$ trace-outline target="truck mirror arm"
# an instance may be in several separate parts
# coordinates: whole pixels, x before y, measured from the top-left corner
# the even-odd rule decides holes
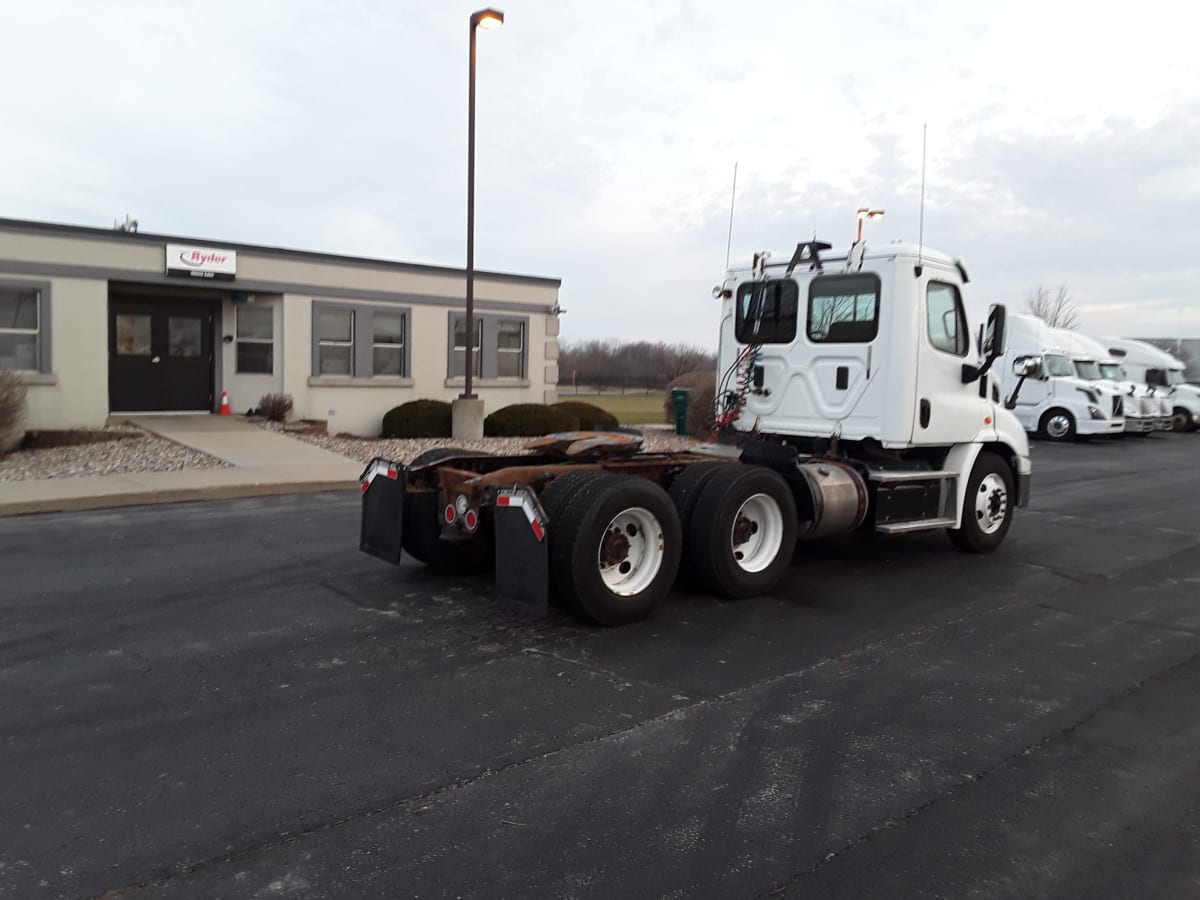
[[[1010,411],[1014,409],[1016,405],[1020,390],[1027,377],[1026,375],[1021,375],[1018,380],[1011,395],[1005,400],[1005,408]]]
[[[978,367],[968,364],[964,364],[962,368],[962,384],[971,384],[984,376],[989,371],[997,357],[990,354],[983,364]]]

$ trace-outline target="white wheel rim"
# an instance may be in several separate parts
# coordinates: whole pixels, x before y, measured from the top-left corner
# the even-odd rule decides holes
[[[1008,514],[1008,490],[1002,478],[991,472],[983,478],[975,497],[974,512],[979,529],[986,535],[994,534],[1003,524]]]
[[[1066,436],[1069,431],[1070,425],[1070,421],[1065,415],[1055,415],[1050,418],[1047,424],[1047,434],[1054,438],[1060,438]]]
[[[624,510],[612,519],[602,534],[597,554],[597,562],[602,580],[607,588],[616,595],[624,597],[636,596],[648,588],[654,581],[661,569],[665,555],[663,529],[655,515],[645,508],[637,507]]]
[[[734,520],[730,536],[731,548],[735,562],[744,572],[755,573],[764,570],[778,557],[783,543],[783,513],[775,499],[764,493],[757,493],[748,498],[740,507]]]

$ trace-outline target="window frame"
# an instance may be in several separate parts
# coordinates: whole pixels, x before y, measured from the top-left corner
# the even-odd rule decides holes
[[[413,338],[412,307],[386,304],[373,304],[314,299],[312,303],[311,358],[311,378],[344,379],[351,378],[357,381],[381,383],[406,382],[411,379],[411,350]],[[347,342],[320,341],[319,336],[319,320],[322,312],[349,312],[352,316],[350,367],[350,373],[322,373],[319,368],[321,344],[347,346]],[[402,316],[404,335],[402,362],[402,374],[398,376],[393,374],[374,375],[374,316],[376,311]]]
[[[799,323],[800,297],[799,286],[793,278],[787,277],[743,282],[739,285],[735,296],[734,317],[735,340],[741,345],[775,344],[790,344],[795,341],[799,332]],[[745,333],[750,324],[743,314],[744,297],[758,287],[765,286],[780,285],[781,293],[774,318],[773,327],[778,330],[781,323],[788,320],[779,314],[779,306],[790,300],[792,305],[790,335],[785,331],[773,331],[766,336]]]
[[[35,334],[35,367],[31,369],[14,369],[14,374],[20,375],[52,374],[51,313],[51,283],[46,281],[0,278],[0,291],[9,290],[18,292],[31,290],[37,293],[36,311],[37,317],[37,329],[12,328],[0,326],[0,334]]]
[[[971,347],[971,338],[966,317],[965,307],[959,286],[952,283],[930,278],[926,285],[926,336],[930,346],[935,350],[959,358],[965,358],[969,355]],[[961,340],[963,348],[961,352],[957,350],[949,350],[935,343],[931,330],[932,324],[929,311],[930,292],[934,287],[943,288],[949,288],[953,293],[954,305],[959,333],[955,338]]]
[[[805,336],[811,344],[840,344],[867,345],[873,343],[878,337],[882,298],[881,278],[875,273],[862,272],[850,274],[841,274],[819,275],[811,279],[809,283],[805,322]],[[873,284],[875,297],[874,314],[871,320],[854,319],[849,321],[873,324],[874,331],[868,340],[845,341],[841,340],[830,340],[827,332],[825,337],[814,337],[812,330],[814,301],[819,298],[814,296],[814,288],[819,284],[828,284],[832,282],[847,282],[850,281],[867,281]]]
[[[275,372],[275,335],[276,331],[275,320],[275,306],[271,304],[256,304],[239,304],[235,305],[234,342],[234,364],[235,374],[260,375],[274,376]],[[241,336],[240,329],[242,311],[249,308],[269,310],[270,316],[271,337],[267,339],[259,338],[245,338]],[[240,348],[241,344],[269,345],[271,349],[270,356],[270,368],[266,371],[257,371],[245,370],[241,367]]]
[[[479,368],[473,376],[474,381],[512,385],[520,384],[528,380],[530,339],[530,316],[499,313],[476,313],[473,317],[480,334]],[[522,342],[518,376],[507,375],[501,376],[498,372],[498,360],[501,352],[514,352],[510,350],[501,351],[498,344],[501,324],[516,324],[521,328]],[[454,368],[455,342],[455,325],[466,318],[465,310],[452,310],[447,313],[447,335],[446,380],[448,384],[456,385],[465,381],[465,375],[456,373]]]
[[[404,313],[377,309],[371,312],[371,329],[370,333],[371,343],[371,377],[406,377],[408,373],[407,362],[408,354],[407,349],[410,342],[409,327],[409,317]],[[389,315],[399,316],[400,324],[400,341],[379,342],[375,323],[375,315],[380,312]],[[400,373],[379,373],[375,371],[375,350],[382,347],[391,350],[400,350]]]
[[[497,364],[497,378],[512,378],[525,379],[527,372],[527,359],[528,333],[527,320],[499,317],[497,324],[496,360]],[[511,348],[500,347],[499,336],[502,328],[506,325],[516,324],[520,340],[520,345],[515,351]],[[518,367],[517,375],[499,375],[499,361],[502,355],[517,353]]]

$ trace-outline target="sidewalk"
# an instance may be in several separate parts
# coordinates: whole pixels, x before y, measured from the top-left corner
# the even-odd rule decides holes
[[[265,430],[236,417],[201,416],[136,416],[126,419],[148,431],[230,463],[231,468],[124,474],[79,478],[60,478],[5,482],[0,487],[0,516],[44,512],[81,510],[193,500],[207,500],[356,488],[362,464],[312,445]]]

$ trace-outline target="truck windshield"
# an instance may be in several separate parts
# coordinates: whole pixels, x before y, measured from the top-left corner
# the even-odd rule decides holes
[[[1044,356],[1044,365],[1046,373],[1050,376],[1055,377],[1069,377],[1074,375],[1074,371],[1068,359],[1063,356],[1049,354]]]
[[[1075,368],[1079,378],[1090,381],[1100,380],[1101,376],[1099,366],[1094,361],[1088,360],[1075,360]]]
[[[1099,366],[1102,377],[1109,380],[1120,381],[1126,380],[1125,372],[1122,366],[1114,363],[1103,363]]]

